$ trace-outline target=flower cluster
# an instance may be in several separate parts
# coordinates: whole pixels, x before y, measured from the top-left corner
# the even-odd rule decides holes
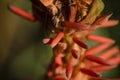
[[[101,11],[103,10],[104,6],[102,0],[31,0],[31,1],[33,5],[33,12],[34,16],[23,11],[13,6],[9,5],[9,10],[10,10],[20,16],[31,21],[33,21],[38,20],[42,22],[46,30],[50,34],[47,38],[43,39],[43,43],[45,44],[49,44],[53,49],[53,58],[49,66],[48,70],[47,75],[50,80],[109,80],[107,79],[103,79],[101,76],[100,72],[111,69],[117,66],[120,62],[120,56],[118,47],[112,45],[116,42],[108,38],[92,34],[90,33],[93,31],[97,29],[98,28],[104,28],[116,25],[119,22],[116,20],[109,20],[112,14],[108,14],[101,16]],[[97,46],[90,48],[88,46],[85,42],[86,39],[100,43]],[[99,53],[97,52],[102,52],[98,55],[96,56],[93,54]],[[52,34],[52,37],[48,37],[51,36]]]

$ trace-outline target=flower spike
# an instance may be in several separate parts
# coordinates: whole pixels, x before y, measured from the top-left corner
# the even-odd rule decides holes
[[[56,36],[52,41],[50,44],[52,48],[56,46],[60,40],[64,37],[64,33],[63,32],[59,32]]]
[[[112,15],[113,14],[105,15],[101,16],[101,12],[104,8],[104,4],[102,0],[30,0],[32,3],[32,7],[34,16],[25,12],[22,10],[18,8],[11,5],[8,6],[9,10],[18,15],[22,17],[31,21],[35,21],[36,19],[40,22],[42,23],[43,27],[46,27],[43,29],[49,29],[44,31],[47,31],[52,32],[53,35],[57,35],[53,37],[55,38],[50,38],[51,34],[45,39],[43,39],[43,44],[48,44],[52,47],[53,51],[53,55],[52,60],[49,66],[47,74],[46,74],[48,78],[45,80],[110,80],[105,78],[105,79],[100,76],[99,72],[111,69],[117,66],[120,62],[120,56],[119,51],[117,47],[112,47],[112,46],[115,42],[114,40],[107,38],[91,34],[91,32],[97,29],[98,28],[104,28],[112,26],[118,24],[118,20],[109,20],[109,19]],[[98,45],[89,49],[88,50],[88,46],[85,42],[86,39],[99,43]],[[100,52],[97,56],[93,55],[97,53]]]
[[[119,51],[118,47],[114,47],[110,48],[107,50],[101,53],[99,56],[100,57],[106,60],[107,60],[118,53],[119,53]]]
[[[70,63],[69,63],[66,68],[66,76],[68,80],[70,80],[70,79],[72,75],[72,69],[73,71],[72,66]]]
[[[105,15],[99,18],[95,21],[95,25],[96,24],[102,25],[107,22],[112,15],[113,14],[107,14],[109,15]]]
[[[101,58],[90,55],[86,55],[85,58],[91,61],[104,65],[110,66],[110,64]]]
[[[114,26],[118,24],[120,22],[117,20],[109,20],[109,21],[101,25],[100,27],[103,28]]]
[[[99,65],[101,66],[96,66],[91,68],[91,70],[98,72],[102,72],[108,70],[109,70],[116,67],[117,66],[105,66]]]
[[[100,77],[101,75],[89,69],[82,68],[79,70],[83,73],[93,77]]]
[[[101,43],[107,43],[105,42],[113,44],[115,41],[111,40],[111,39],[100,36],[99,36],[92,34],[88,34],[87,36],[87,40],[88,38],[89,40]]]
[[[101,44],[92,48],[88,50],[87,50],[85,54],[90,55],[94,54],[95,53],[105,49],[112,45],[114,42],[114,41],[108,38],[103,37],[91,34],[90,33],[87,37],[89,40],[101,43]]]
[[[110,66],[98,65],[92,67],[91,69],[95,71],[99,72],[111,69],[116,67],[118,63],[119,65],[120,61],[120,56],[118,54],[118,56],[111,58],[108,60],[107,61],[107,62],[113,64]]]
[[[73,41],[81,47],[87,49],[88,49],[88,47],[85,43],[81,41],[75,36],[73,37]]]
[[[20,9],[14,6],[10,5],[8,5],[8,9],[14,13],[26,19],[31,21],[35,21],[36,20],[35,17],[28,13],[27,13]]]
[[[94,25],[97,24],[99,29],[100,28],[110,27],[118,24],[119,21],[117,20],[109,20],[109,18],[113,15],[111,14],[107,14],[109,15],[105,15],[99,18],[95,21]]]
[[[89,28],[90,26],[90,25],[79,23],[72,22],[66,21],[65,20],[64,24],[66,27],[71,28],[77,30],[85,30]]]
[[[43,43],[46,44],[50,44],[52,40],[53,39],[48,38],[44,38],[46,39],[43,39]]]

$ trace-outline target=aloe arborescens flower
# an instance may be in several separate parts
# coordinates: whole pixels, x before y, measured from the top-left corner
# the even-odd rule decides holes
[[[101,11],[103,10],[104,6],[102,0],[31,0],[31,1],[33,5],[33,12],[34,16],[27,13],[13,6],[9,6],[9,9],[13,12],[19,15],[28,20],[33,21],[38,20],[42,22],[46,30],[50,34],[47,38],[43,39],[43,43],[48,44],[53,48],[53,59],[50,64],[50,66],[48,70],[47,75],[50,80],[108,80],[106,79],[101,78],[100,72],[116,67],[120,62],[120,56],[119,51],[117,47],[113,47],[114,41],[108,38],[103,37],[96,35],[90,33],[98,28],[104,28],[116,25],[119,22],[116,20],[109,20],[112,14],[105,15],[101,16]],[[100,44],[92,48],[88,48],[88,46],[85,42],[86,39],[96,42],[100,43]],[[94,56],[94,54],[103,50],[105,51],[98,55],[100,56]],[[49,36],[53,35],[50,38]]]

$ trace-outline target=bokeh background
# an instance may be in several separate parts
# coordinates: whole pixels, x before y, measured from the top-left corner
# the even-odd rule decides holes
[[[45,33],[43,33],[41,24],[38,22],[32,23],[34,22],[30,22],[16,15],[15,15],[8,10],[7,6],[10,4],[20,8],[26,11],[27,12],[32,13],[30,0],[0,0],[0,75],[0,80],[12,80],[16,78],[20,79],[21,78],[23,77],[35,79],[41,78],[46,70],[45,67],[47,67],[48,64],[51,59],[52,53],[50,46],[44,45],[41,42],[42,38],[43,38]],[[120,25],[119,23],[116,27],[112,27],[104,29],[99,29],[93,33],[100,35],[109,37],[115,40],[117,45],[120,47]],[[103,12],[104,13],[113,13],[113,16],[110,18],[120,20],[120,1],[118,0],[103,0],[105,4],[105,8]],[[118,66],[118,67],[109,71],[103,73],[103,77],[110,77],[108,78],[119,77],[120,75],[120,66]]]

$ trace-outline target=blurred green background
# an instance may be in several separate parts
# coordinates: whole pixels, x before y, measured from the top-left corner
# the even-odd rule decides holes
[[[42,31],[42,26],[39,25],[42,25],[38,22],[33,23],[23,19],[20,17],[12,13],[7,9],[7,5],[10,4],[20,8],[26,11],[27,12],[32,13],[31,6],[31,4],[29,0],[0,0],[0,71],[1,77],[0,75],[0,80],[13,80],[13,78],[18,78],[18,79],[23,77],[27,78],[36,79],[42,78],[40,77],[45,73],[47,65],[51,59],[52,53],[50,46],[44,45],[41,42],[42,38],[44,37],[44,33]],[[103,13],[113,13],[112,19],[115,19],[120,20],[120,4],[119,6],[120,1],[118,0],[103,0],[105,4],[105,11],[104,9]],[[105,29],[100,29],[94,32],[94,33],[105,36],[113,38],[116,42],[117,45],[120,46],[120,25],[119,23],[116,27],[112,27]],[[108,78],[119,77],[120,75],[120,68],[118,67],[108,72],[104,72],[104,77],[110,77]]]

